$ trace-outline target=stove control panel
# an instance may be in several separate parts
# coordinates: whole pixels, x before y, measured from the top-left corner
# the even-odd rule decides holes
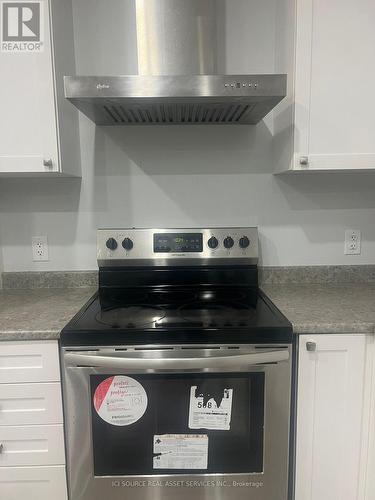
[[[154,253],[192,253],[203,252],[203,237],[202,233],[179,232],[177,233],[154,233],[153,238],[153,249]]]
[[[136,265],[209,265],[232,264],[253,264],[258,262],[258,233],[257,228],[242,228],[175,229],[99,229],[97,237],[97,255],[99,266],[104,267]]]

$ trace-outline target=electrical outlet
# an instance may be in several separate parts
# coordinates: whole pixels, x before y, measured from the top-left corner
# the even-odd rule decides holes
[[[47,236],[34,236],[36,237],[32,237],[32,247],[33,261],[49,261],[48,244]]]
[[[345,248],[344,253],[347,255],[357,255],[361,254],[361,231],[357,230],[346,230],[345,233]]]

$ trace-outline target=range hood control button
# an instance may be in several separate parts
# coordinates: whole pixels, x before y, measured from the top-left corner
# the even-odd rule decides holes
[[[244,236],[240,238],[239,243],[240,248],[246,249],[244,248],[246,248],[250,245],[250,241],[248,237],[246,236]]]
[[[217,238],[213,236],[213,237],[210,238],[207,243],[209,248],[214,249],[218,247],[218,242]]]
[[[229,236],[225,238],[223,244],[224,242],[224,247],[228,249],[232,248],[234,244],[234,239]]]
[[[118,246],[117,241],[113,238],[109,238],[106,242],[106,247],[109,249],[113,251],[116,250],[117,246]]]
[[[133,247],[134,246],[133,242],[130,238],[126,238],[122,241],[122,245],[125,250],[130,251]]]

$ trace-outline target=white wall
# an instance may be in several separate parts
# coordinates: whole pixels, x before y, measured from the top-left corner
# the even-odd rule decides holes
[[[3,244],[4,271],[91,269],[96,267],[95,240],[97,227],[145,227],[259,225],[263,265],[302,265],[375,263],[375,174],[322,174],[275,177],[272,144],[272,121],[268,120],[255,127],[247,126],[188,127],[98,128],[82,115],[80,120],[83,179],[0,179],[0,237]],[[79,74],[136,73],[135,38],[131,0],[114,0],[110,3],[99,0],[74,0],[77,66]],[[226,64],[228,72],[273,72],[275,65],[275,0],[255,1],[235,0],[238,9],[228,9]],[[346,228],[362,229],[363,247],[361,256],[343,256],[343,234]],[[51,260],[47,263],[33,263],[31,259],[31,236],[48,234]]]

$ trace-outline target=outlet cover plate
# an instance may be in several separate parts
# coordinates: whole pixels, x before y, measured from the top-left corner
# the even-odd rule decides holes
[[[344,251],[345,255],[360,255],[361,253],[361,231],[359,230],[346,230],[345,233],[345,246]]]
[[[32,247],[33,261],[48,261],[49,259],[48,242],[47,236],[34,236],[36,237],[32,237]]]

